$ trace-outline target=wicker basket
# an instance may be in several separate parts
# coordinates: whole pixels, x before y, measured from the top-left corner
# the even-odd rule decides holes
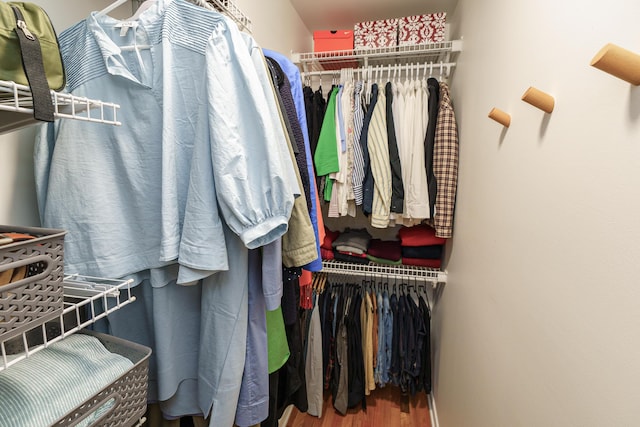
[[[80,423],[88,417],[93,417],[94,421],[90,423],[91,427],[122,427],[134,425],[145,415],[147,404],[148,370],[148,360],[152,350],[147,347],[109,335],[84,330],[78,333],[84,333],[94,336],[100,340],[108,351],[122,355],[130,360],[135,364],[132,368],[117,379],[53,424],[55,427],[74,426]],[[111,403],[109,409],[101,410],[106,403]],[[101,414],[96,417],[96,413]]]
[[[63,312],[63,240],[66,232],[62,230],[27,227],[0,226],[0,234],[4,232],[15,232],[29,234],[36,237],[35,239],[7,244],[0,246],[0,272],[26,267],[26,274],[23,279],[0,286],[0,342],[7,340],[55,318]]]

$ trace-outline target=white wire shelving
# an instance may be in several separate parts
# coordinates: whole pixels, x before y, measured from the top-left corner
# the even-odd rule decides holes
[[[206,0],[211,4],[218,10],[222,13],[230,17],[237,24],[241,31],[245,31],[251,34],[252,28],[252,23],[250,19],[238,8],[234,1],[228,0]]]
[[[428,63],[434,66],[445,66],[449,69],[455,66],[455,55],[462,50],[462,40],[454,40],[435,43],[379,48],[300,53],[291,53],[292,61],[300,66],[303,73],[313,75],[320,75],[324,73],[330,73],[337,69],[344,68],[364,68],[370,66],[387,66],[417,63],[423,64]]]
[[[238,26],[240,30],[249,33],[252,31],[252,22],[247,15],[243,13],[233,0],[202,0],[193,3],[202,5],[205,1],[215,8],[216,10],[232,19]],[[135,0],[134,10],[138,8],[145,0]]]
[[[447,272],[437,269],[424,267],[405,265],[387,265],[377,264],[372,262],[368,264],[359,264],[333,260],[323,260],[323,267],[322,272],[330,274],[350,276],[355,276],[367,278],[375,278],[410,281],[425,282],[435,285],[447,283]]]
[[[120,125],[117,115],[120,105],[91,99],[51,90],[51,94],[54,107],[54,115],[56,119],[62,118],[101,123],[111,125]],[[0,80],[0,133],[8,132],[33,123],[39,123],[33,117],[33,101],[30,87],[10,81]]]
[[[119,280],[77,275],[67,275],[64,279],[64,309],[58,318],[27,331],[19,336],[6,341],[0,341],[0,371],[9,367],[60,340],[86,327],[107,316],[111,313],[135,301],[136,297],[131,294],[131,284],[133,280]],[[19,348],[19,352],[11,355],[13,348]]]

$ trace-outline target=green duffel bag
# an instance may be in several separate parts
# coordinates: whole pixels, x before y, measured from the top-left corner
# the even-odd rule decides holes
[[[56,33],[46,12],[40,6],[27,2],[0,2],[0,80],[11,81],[24,85],[30,86],[33,97],[34,117],[39,120],[48,121],[54,121],[54,111],[51,99],[50,89],[57,91],[61,90],[65,87],[66,79],[65,71],[59,47]]]

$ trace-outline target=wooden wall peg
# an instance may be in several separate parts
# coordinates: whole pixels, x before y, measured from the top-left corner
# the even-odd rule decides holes
[[[542,110],[547,113],[551,113],[553,111],[555,102],[554,98],[548,94],[534,87],[529,87],[523,95],[522,100]]]
[[[601,70],[630,83],[634,85],[640,85],[640,55],[608,42],[593,58],[590,65]]]
[[[494,108],[489,112],[488,117],[508,128],[510,125],[511,120],[511,116],[507,113],[497,108]]]

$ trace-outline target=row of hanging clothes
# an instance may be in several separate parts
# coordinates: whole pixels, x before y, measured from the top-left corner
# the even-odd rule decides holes
[[[305,105],[319,192],[327,205],[327,217],[355,216],[359,210],[369,218],[372,227],[385,228],[400,225],[410,226],[426,222],[436,229],[438,237],[450,238],[452,234],[453,215],[457,186],[458,152],[458,134],[454,110],[446,80],[450,64],[423,63],[417,64],[370,67],[355,69],[344,68],[329,75],[333,80],[326,97],[322,87],[322,77],[327,73],[305,74]],[[321,79],[316,90],[311,87],[312,80],[319,75]]]
[[[198,0],[146,0],[134,17],[120,21],[107,14],[123,2],[118,0],[103,10],[95,12],[58,34],[61,52],[67,73],[67,91],[75,95],[114,101],[120,105],[121,126],[106,126],[77,120],[49,123],[38,127],[34,151],[37,199],[42,226],[65,230],[65,272],[89,276],[133,279],[131,292],[137,301],[112,313],[93,328],[150,347],[148,397],[150,426],[178,426],[182,420],[217,427],[277,426],[283,406],[295,391],[302,396],[305,391],[295,374],[301,359],[301,335],[296,333],[297,304],[288,297],[296,293],[312,271],[321,271],[318,216],[313,168],[308,140],[299,70],[286,56],[263,48],[230,18],[217,12],[210,2]]]
[[[335,410],[344,415],[349,408],[361,407],[366,410],[366,398],[374,389],[389,386],[399,387],[402,393],[413,395],[419,392],[431,393],[431,352],[430,335],[431,311],[427,287],[424,283],[402,280],[392,282],[376,278],[360,278],[350,275],[318,273],[314,276],[312,305],[301,311],[300,319],[302,334],[305,339],[304,349],[306,362],[306,384],[309,414],[321,417],[323,393],[329,393]]]

